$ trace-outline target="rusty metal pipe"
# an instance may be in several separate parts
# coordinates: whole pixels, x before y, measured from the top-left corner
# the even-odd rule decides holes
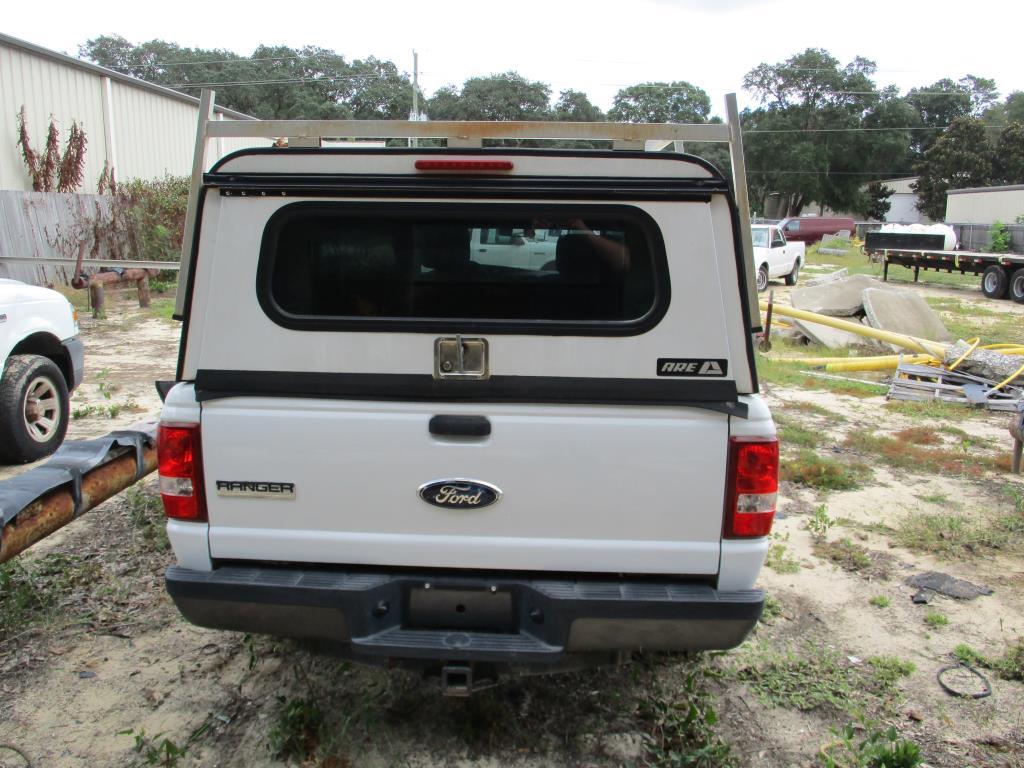
[[[65,486],[54,490],[34,502],[20,512],[17,517],[0,530],[0,563],[6,562],[29,547],[75,519],[73,498],[69,489]],[[82,502],[80,514],[90,511],[111,497],[133,485],[136,481],[136,456],[134,450],[128,452],[93,469],[82,476]],[[147,475],[157,468],[157,449],[153,445],[144,449],[142,475]]]

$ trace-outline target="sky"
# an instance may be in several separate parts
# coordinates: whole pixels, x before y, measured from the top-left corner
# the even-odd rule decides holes
[[[1012,38],[1024,25],[1024,1],[978,0],[972,4],[942,0],[864,0],[840,3],[829,0],[526,0],[500,4],[481,0],[446,0],[442,3],[368,2],[304,0],[288,3],[240,3],[181,0],[165,3],[113,0],[91,3],[50,0],[43,7],[28,3],[7,3],[0,24],[0,32],[74,56],[83,42],[103,34],[118,34],[135,43],[158,38],[186,47],[221,48],[248,55],[258,44],[311,45],[332,49],[351,60],[372,55],[395,62],[402,71],[413,72],[413,49],[419,53],[420,86],[428,94],[447,84],[461,85],[467,77],[512,71],[550,85],[554,100],[563,89],[583,90],[598,107],[608,110],[618,89],[640,82],[686,80],[709,92],[713,114],[724,114],[724,94],[737,91],[741,106],[754,105],[742,89],[743,74],[761,62],[777,63],[809,47],[824,47],[844,65],[857,55],[876,61],[878,85],[896,84],[902,90],[968,74],[993,78],[1002,95],[1024,88],[1024,68]]]

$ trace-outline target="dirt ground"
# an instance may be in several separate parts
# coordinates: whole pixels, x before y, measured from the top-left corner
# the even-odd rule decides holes
[[[892,725],[901,738],[915,742],[927,766],[1024,766],[1024,682],[1002,677],[996,661],[1024,635],[1024,545],[1024,481],[997,468],[1009,451],[1006,414],[974,414],[954,421],[890,409],[882,396],[865,398],[828,389],[767,383],[764,394],[783,425],[811,434],[816,452],[861,475],[855,487],[836,491],[785,481],[773,541],[773,566],[762,571],[761,585],[771,597],[766,616],[750,639],[737,650],[695,658],[647,655],[620,667],[555,676],[511,679],[466,700],[441,698],[432,684],[402,670],[365,668],[309,652],[293,643],[194,628],[179,617],[162,588],[162,572],[170,562],[151,479],[53,535],[1,572],[0,624],[0,766],[196,766],[426,766],[821,765],[842,741],[842,727],[853,722],[851,745]],[[70,438],[96,436],[158,414],[153,380],[173,377],[179,326],[113,300],[107,320],[82,322],[89,374],[74,398]],[[920,426],[940,437],[928,446],[953,456],[943,470],[887,463],[850,439],[864,430],[910,442]],[[986,699],[957,698],[943,691],[936,678],[958,646],[971,647],[974,665],[992,687]],[[968,601],[932,595],[929,605],[914,604],[907,577],[936,570],[991,588],[993,593]],[[956,525],[924,543],[910,539],[911,522],[945,516],[991,534],[964,538]],[[921,286],[925,295],[951,295],[994,311],[1024,314],[1024,306],[985,301],[978,292]],[[979,681],[954,670],[952,684],[977,688]],[[798,462],[798,450],[786,447],[783,464]],[[854,556],[830,558],[828,544]],[[21,468],[0,468],[2,478]]]

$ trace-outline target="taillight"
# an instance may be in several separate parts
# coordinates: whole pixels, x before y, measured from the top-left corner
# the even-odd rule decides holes
[[[771,530],[776,506],[778,483],[779,450],[777,438],[732,437],[730,441],[728,479],[724,531],[724,538],[749,538],[766,536]]]
[[[207,513],[203,489],[202,468],[200,444],[200,429],[198,424],[161,423],[158,432],[158,453],[159,487],[167,518],[195,521],[207,521]]]
[[[512,161],[492,160],[422,160],[415,160],[415,169],[422,171],[470,171],[474,172],[487,171],[510,171],[514,168]]]

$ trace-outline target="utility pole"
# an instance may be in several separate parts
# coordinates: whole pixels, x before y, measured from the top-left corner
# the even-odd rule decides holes
[[[413,49],[413,58],[414,62],[413,71],[412,115],[412,119],[416,121],[420,120],[418,101],[419,92],[418,85],[418,53]],[[412,137],[410,144],[413,148],[418,146],[417,137]]]

